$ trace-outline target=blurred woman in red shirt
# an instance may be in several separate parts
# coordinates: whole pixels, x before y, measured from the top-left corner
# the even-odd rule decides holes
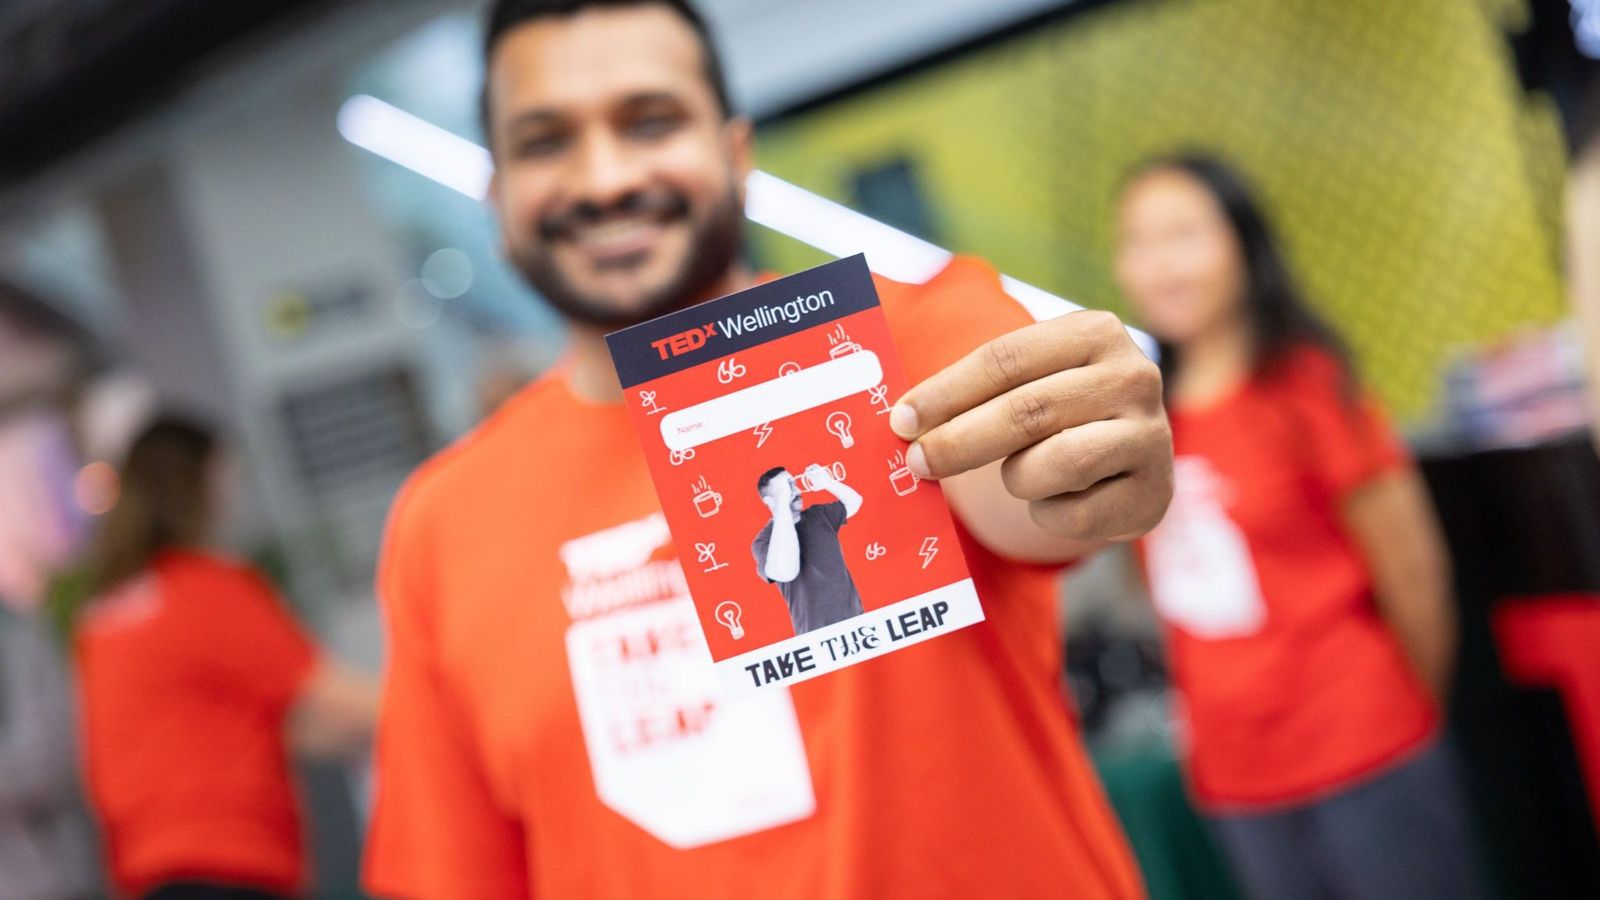
[[[1246,889],[1254,897],[1478,897],[1468,820],[1441,737],[1439,706],[1449,680],[1456,639],[1445,550],[1425,489],[1409,456],[1379,409],[1356,385],[1343,345],[1304,303],[1259,207],[1240,176],[1215,159],[1189,155],[1149,164],[1128,180],[1119,202],[1115,273],[1136,314],[1160,343],[1175,450],[1175,498],[1164,521],[1141,545],[1152,597],[1167,627],[1172,669],[1186,721],[1188,782]]]
[[[327,659],[295,623],[266,579],[245,565],[204,549],[222,514],[227,459],[211,431],[196,423],[164,418],[135,440],[122,469],[119,499],[100,525],[91,562],[97,595],[75,618],[74,645],[82,702],[83,744],[90,797],[102,826],[111,874],[119,890],[128,896],[166,899],[294,897],[305,888],[301,822],[291,778],[289,742],[326,751],[352,750],[363,745],[376,715],[374,682]]]

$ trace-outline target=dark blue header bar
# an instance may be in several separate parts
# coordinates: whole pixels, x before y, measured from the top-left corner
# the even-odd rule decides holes
[[[606,340],[623,388],[627,388],[880,305],[864,256],[857,254],[691,307],[607,335]]]

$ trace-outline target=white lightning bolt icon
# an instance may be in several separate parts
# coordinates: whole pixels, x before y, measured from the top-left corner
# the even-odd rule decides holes
[[[753,429],[753,434],[757,436],[758,440],[757,447],[760,448],[770,436],[772,432],[772,428],[770,423],[762,423]]]
[[[928,537],[923,542],[917,554],[923,559],[922,568],[926,569],[938,553],[938,537]]]

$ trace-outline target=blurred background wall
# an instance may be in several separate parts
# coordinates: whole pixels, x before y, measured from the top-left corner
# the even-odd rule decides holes
[[[1438,398],[1442,366],[1454,349],[1563,316],[1564,299],[1559,272],[1559,203],[1564,154],[1557,111],[1548,96],[1525,92],[1509,59],[1506,33],[1527,28],[1529,11],[1518,3],[1432,0],[1404,3],[1243,0],[1225,3],[1167,2],[1113,4],[1090,14],[1048,16],[961,56],[814,101],[767,121],[761,133],[763,167],[942,243],[989,258],[1006,271],[1085,303],[1127,313],[1110,279],[1112,203],[1119,180],[1139,161],[1180,148],[1211,148],[1238,162],[1260,182],[1311,297],[1352,343],[1368,377],[1403,421],[1417,422]],[[776,239],[766,244],[784,269],[815,259]]]

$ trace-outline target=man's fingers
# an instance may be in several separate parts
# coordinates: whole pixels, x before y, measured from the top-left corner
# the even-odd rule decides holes
[[[1105,480],[1133,472],[1157,461],[1155,454],[1162,442],[1151,440],[1160,429],[1158,424],[1146,421],[1113,419],[1092,422],[1064,431],[1007,458],[1002,465],[1001,474],[1008,493],[1030,502],[1044,500],[1057,495],[1084,491]]]
[[[1087,309],[1022,328],[989,342],[911,389],[900,398],[890,416],[891,427],[903,438],[910,440],[947,422],[966,411],[1011,390],[1052,373],[1089,364],[1120,342],[1130,341],[1115,314]]]
[[[1052,534],[1088,543],[1130,539],[1148,531],[1156,522],[1147,520],[1151,509],[1165,510],[1165,504],[1152,505],[1148,500],[1149,487],[1134,476],[1121,475],[1098,483],[1082,491],[1029,502],[1030,517],[1040,528]]]
[[[928,477],[943,478],[993,462],[1069,428],[1117,415],[1122,400],[1094,387],[1104,375],[1089,366],[1055,373],[985,402],[924,433],[915,443]]]
[[[916,443],[916,462],[924,469],[917,474],[935,478],[947,477],[1009,456],[1066,430],[1096,421],[1143,416],[1155,412],[1160,403],[1160,373],[1153,364],[1139,354],[1051,374],[988,401],[923,434]]]

